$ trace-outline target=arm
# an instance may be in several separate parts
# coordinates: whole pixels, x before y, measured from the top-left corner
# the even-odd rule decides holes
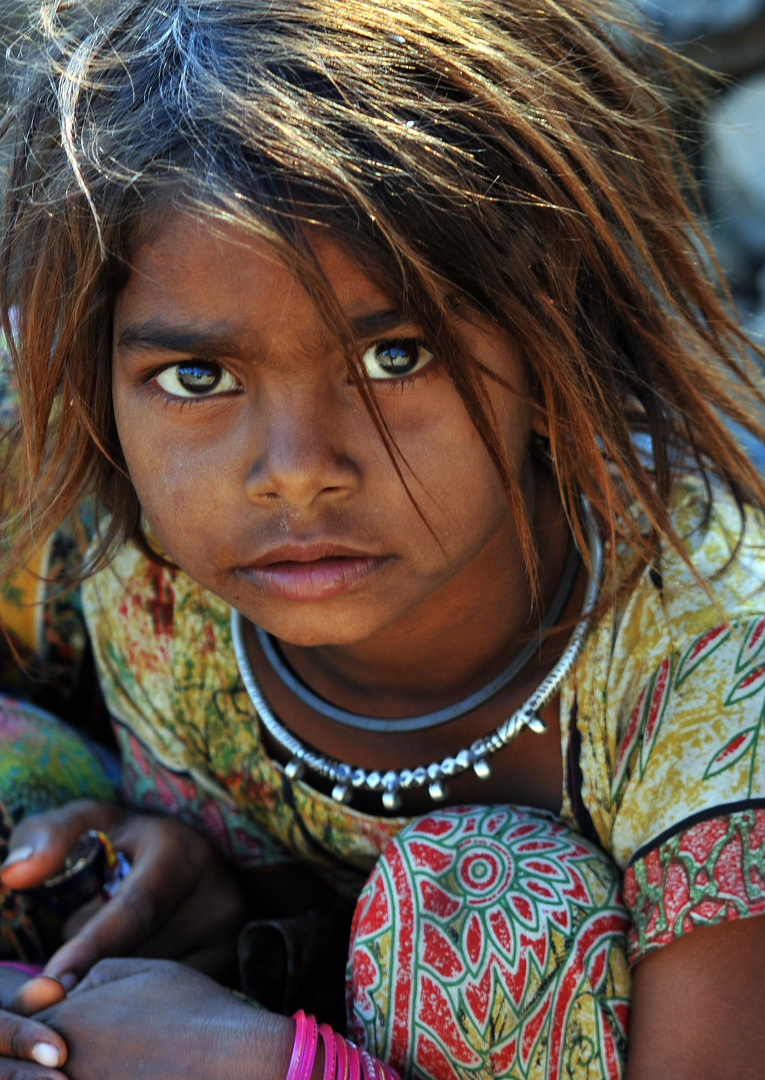
[[[760,1080],[765,1072],[765,917],[760,916],[699,928],[644,957],[635,968],[633,980],[633,1000],[627,1080],[731,1080]]]

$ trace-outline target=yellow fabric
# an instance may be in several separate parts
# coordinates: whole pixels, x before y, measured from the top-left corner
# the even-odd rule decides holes
[[[44,631],[43,606],[47,596],[47,582],[43,580],[47,572],[50,550],[50,542],[36,552],[24,568],[8,579],[0,590],[0,623],[24,654],[40,655],[44,650]]]
[[[674,522],[698,573],[712,584],[713,602],[677,553],[666,552],[660,568],[661,588],[656,587],[656,572],[645,571],[621,608],[606,615],[593,628],[576,671],[562,692],[561,717],[569,717],[576,703],[576,721],[581,737],[582,798],[602,845],[622,868],[640,851],[691,818],[729,811],[739,803],[765,797],[765,755],[757,748],[765,705],[765,681],[756,674],[765,660],[765,626],[759,626],[765,602],[761,589],[765,575],[765,535],[762,519],[750,513],[743,542],[733,556],[740,529],[739,513],[732,501],[718,494],[707,522],[703,486],[689,478],[676,488]],[[726,761],[713,762],[728,744],[750,730],[749,746],[737,746]],[[564,818],[573,812],[568,798],[564,804]],[[749,679],[748,687],[735,689]]]

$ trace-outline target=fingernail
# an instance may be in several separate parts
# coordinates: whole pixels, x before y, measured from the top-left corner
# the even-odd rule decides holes
[[[56,977],[63,988],[67,993],[76,986],[79,980],[75,974],[71,972],[68,972]]]
[[[34,853],[34,847],[28,845],[16,849],[9,852],[6,858],[0,867],[0,869],[5,869],[15,864],[29,859]]]
[[[59,1050],[53,1045],[42,1043],[37,1043],[32,1048],[31,1054],[34,1060],[41,1065],[54,1068],[58,1066],[60,1059]]]

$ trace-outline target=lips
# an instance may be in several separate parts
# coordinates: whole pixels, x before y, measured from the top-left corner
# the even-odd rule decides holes
[[[334,544],[315,543],[282,545],[271,550],[252,564],[241,569],[240,573],[265,592],[282,599],[303,601],[327,599],[345,594],[371,576],[390,560],[386,557],[372,556]]]

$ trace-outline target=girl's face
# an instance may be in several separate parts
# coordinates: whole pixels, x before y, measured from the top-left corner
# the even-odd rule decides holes
[[[165,551],[187,574],[285,641],[301,645],[346,644],[452,615],[479,596],[526,593],[517,533],[495,470],[458,394],[415,324],[405,322],[390,301],[329,237],[319,236],[314,249],[355,334],[382,413],[404,460],[402,472],[427,524],[416,511],[348,374],[341,348],[328,332],[308,294],[270,248],[239,229],[177,213],[155,239],[137,251],[130,279],[115,303],[113,349],[113,396],[121,446],[144,513]],[[488,380],[487,387],[514,468],[534,514],[534,472],[528,450],[535,414],[512,393]],[[471,355],[524,391],[521,367],[510,340],[490,325],[461,321],[458,328]]]

